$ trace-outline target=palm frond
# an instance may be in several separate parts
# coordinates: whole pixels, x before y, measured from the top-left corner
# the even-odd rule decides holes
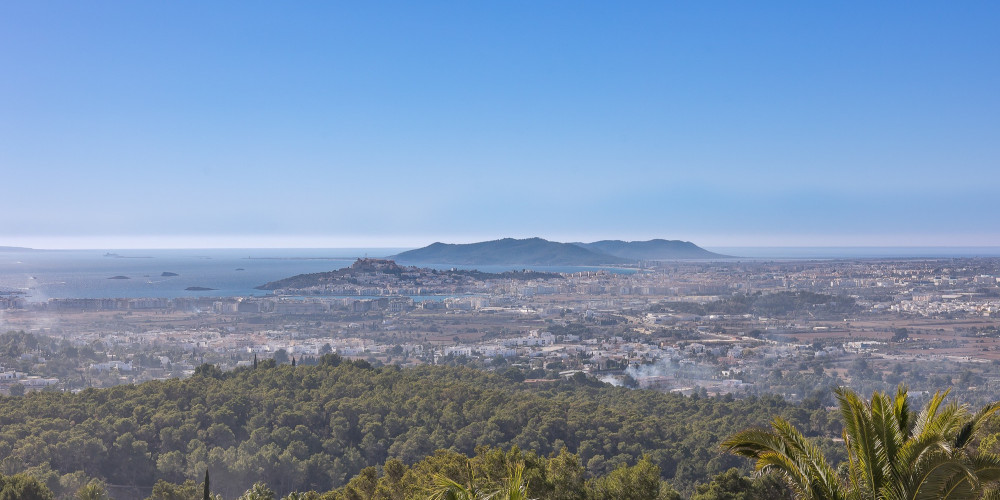
[[[787,421],[777,417],[772,420],[772,430],[750,429],[738,433],[723,442],[721,447],[732,453],[755,459],[755,470],[762,472],[778,472],[792,488],[807,498],[827,498],[836,499],[843,498],[842,488],[835,472],[828,464],[819,449],[809,441]]]
[[[801,498],[867,500],[1000,499],[1000,455],[969,449],[983,429],[988,418],[1000,412],[1000,402],[988,404],[972,414],[968,406],[945,402],[948,391],[936,392],[917,414],[911,409],[905,385],[900,384],[894,394],[875,391],[868,402],[843,386],[835,390],[843,423],[843,434],[847,455],[848,477],[841,479],[829,466],[819,449],[788,422],[780,418],[773,418],[770,430],[752,429],[737,433],[723,443],[722,447],[735,454],[756,459],[755,468],[761,472],[779,472]]]
[[[905,384],[900,383],[897,388],[897,392],[894,400],[893,411],[898,427],[902,433],[907,440],[911,435],[914,423],[910,409],[907,389]]]
[[[453,480],[439,473],[433,475],[433,478],[435,486],[428,498],[431,500],[475,500],[477,493],[471,485],[464,485]]]
[[[880,460],[879,455],[885,452],[878,449],[877,430],[873,422],[869,405],[864,402],[858,395],[849,389],[841,387],[835,390],[844,422],[848,455],[853,458],[855,466],[852,470],[852,474],[858,474],[852,478],[852,482],[862,489],[866,489],[874,492],[880,489],[885,475],[884,460]]]
[[[488,496],[489,499],[500,500],[529,500],[527,492],[528,488],[527,482],[523,481],[523,475],[525,467],[525,463],[518,463],[513,467],[509,468],[509,477],[505,479],[500,488]]]
[[[944,399],[951,390],[947,390],[943,392],[938,391],[934,394],[918,415],[912,432],[915,434],[923,433],[929,424],[929,422],[937,413]]]
[[[961,449],[966,447],[980,431],[984,422],[990,417],[1000,410],[1000,402],[994,402],[986,405],[979,409],[966,423],[962,428],[956,437],[954,443],[954,448]]]
[[[960,461],[952,460],[944,456],[939,457],[915,471],[904,486],[906,493],[906,498],[912,500],[938,500],[947,498],[946,487],[960,481],[964,477],[973,490],[978,488],[978,482],[973,471]],[[969,498],[967,497],[951,497],[955,498]]]
[[[988,453],[984,453],[969,458],[967,466],[972,476],[956,476],[942,491],[942,499],[955,499],[974,498],[977,492],[982,494],[983,485],[996,485],[1000,480],[1000,455]]]

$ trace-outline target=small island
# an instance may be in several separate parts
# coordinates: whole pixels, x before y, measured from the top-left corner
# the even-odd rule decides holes
[[[177,273],[164,271],[165,272],[162,272],[160,276],[163,277],[171,277],[180,276]]]
[[[184,289],[187,291],[212,291],[217,289],[207,287],[195,286],[191,286]]]
[[[116,280],[125,280],[130,279],[130,277],[121,275],[117,275],[117,276],[110,277],[107,279]]]

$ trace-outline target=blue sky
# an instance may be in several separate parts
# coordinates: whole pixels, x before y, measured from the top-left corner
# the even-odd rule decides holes
[[[0,2],[0,193],[5,205],[0,244],[40,247],[267,247],[406,246],[536,235],[561,240],[683,238],[707,246],[1000,245],[997,195],[1000,175],[1000,10],[998,2],[198,2],[43,2]]]

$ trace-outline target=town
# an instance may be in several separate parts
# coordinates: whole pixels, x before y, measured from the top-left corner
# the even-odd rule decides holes
[[[444,271],[400,266],[388,260],[360,259],[348,269],[291,278],[262,286],[272,294],[261,297],[217,297],[52,299],[34,304],[15,294],[0,296],[0,368],[0,393],[19,394],[34,390],[76,390],[190,375],[203,362],[229,370],[271,359],[278,363],[315,363],[319,356],[333,354],[378,365],[459,364],[498,371],[517,380],[540,384],[563,377],[587,377],[610,384],[692,394],[745,396],[770,392],[800,402],[842,384],[864,392],[906,382],[913,393],[947,387],[969,402],[988,401],[1000,386],[1000,259],[958,259],[644,262],[641,266],[570,273]]]

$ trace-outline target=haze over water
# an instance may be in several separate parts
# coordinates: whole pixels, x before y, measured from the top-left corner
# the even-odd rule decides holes
[[[5,291],[18,290],[27,292],[29,300],[34,302],[57,298],[144,297],[235,296],[265,295],[270,292],[253,289],[267,282],[298,274],[328,271],[350,265],[357,255],[384,256],[393,249],[359,249],[311,250],[299,249],[269,250],[214,249],[210,250],[123,250],[111,252],[119,256],[105,256],[105,252],[94,250],[11,252],[0,253],[0,289]],[[188,291],[187,287],[202,287],[215,289],[204,291]],[[178,276],[162,276],[163,272],[174,273]],[[125,276],[130,279],[108,279],[116,276]]]
[[[22,292],[29,302],[41,302],[51,298],[160,297],[166,298],[191,297],[264,296],[271,292],[254,289],[262,284],[299,274],[331,271],[349,266],[357,257],[381,258],[401,252],[402,248],[333,248],[329,249],[225,249],[153,250],[145,249],[104,251],[96,250],[13,251],[0,252],[0,293]],[[827,259],[1000,257],[1000,247],[730,247],[708,249],[738,258],[757,259]],[[487,272],[500,272],[525,268],[551,272],[574,272],[604,269],[614,272],[633,272],[627,269],[580,266],[547,266],[418,264],[424,267],[475,269]],[[205,287],[213,290],[187,290],[188,287]],[[109,279],[122,275],[129,279]],[[166,272],[178,276],[162,276]]]

